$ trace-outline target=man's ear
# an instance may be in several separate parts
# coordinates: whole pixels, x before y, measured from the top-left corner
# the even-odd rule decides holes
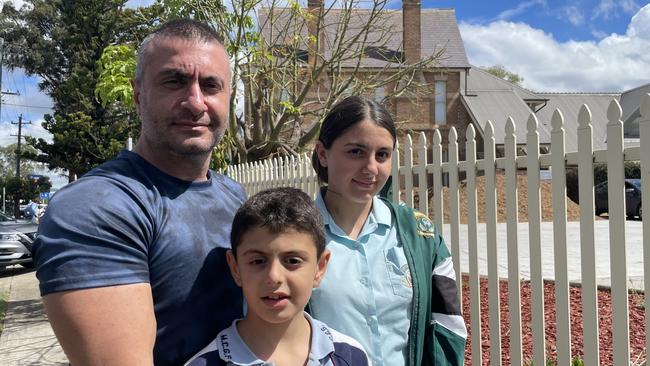
[[[226,254],[227,262],[231,272],[231,274],[236,284],[240,287],[242,286],[241,276],[240,275],[238,265],[237,266],[237,261],[232,251],[233,250],[228,250]]]
[[[320,140],[317,140],[315,146],[315,150],[321,166],[326,167],[327,167],[327,150],[323,144]]]
[[[326,272],[328,262],[329,262],[331,256],[331,252],[329,250],[325,250],[321,255],[321,256],[318,261],[316,274],[315,275],[314,280],[313,287],[318,287],[320,284]]]
[[[133,98],[137,113],[139,114],[140,112],[140,101],[139,99],[141,91],[140,88],[138,81],[134,79],[131,79],[130,82],[132,89]]]

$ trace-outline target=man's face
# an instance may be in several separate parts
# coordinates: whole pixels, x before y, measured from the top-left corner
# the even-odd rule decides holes
[[[229,61],[223,46],[215,42],[194,41],[177,38],[162,38],[153,41],[149,46],[141,80],[133,82],[134,98],[139,115],[142,121],[141,139],[144,152],[163,160],[171,154],[185,157],[208,156],[222,137],[226,127],[229,113],[230,83]]]

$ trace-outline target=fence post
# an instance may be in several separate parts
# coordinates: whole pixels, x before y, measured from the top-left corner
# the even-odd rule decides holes
[[[594,223],[594,192],[593,143],[592,118],[591,113],[587,105],[583,104],[578,115],[578,167],[580,214],[581,270],[581,278],[583,318],[583,350],[585,366],[599,366],[599,325],[597,289]]]
[[[406,139],[406,145],[404,149],[404,170],[405,182],[404,199],[407,206],[412,208],[414,207],[413,200],[413,145],[411,136],[407,134]]]
[[[443,214],[443,200],[442,193],[443,195],[442,180],[442,147],[441,143],[442,139],[439,129],[435,129],[433,137],[432,156],[433,187],[433,215],[434,223],[437,225],[442,235],[443,231],[444,212]]]
[[[459,213],[459,169],[458,162],[459,158],[457,136],[456,128],[451,126],[448,137],[449,161],[449,195],[448,199],[449,205],[449,224],[450,222],[452,256],[456,275],[458,290],[459,294],[462,294],[462,287],[463,279],[461,273],[460,241],[459,228],[460,224]],[[462,307],[462,296],[461,298],[461,309]]]

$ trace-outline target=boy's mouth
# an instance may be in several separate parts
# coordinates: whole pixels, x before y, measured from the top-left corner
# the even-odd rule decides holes
[[[288,302],[289,296],[285,294],[270,294],[270,295],[262,297],[262,300],[265,305],[272,307],[280,307],[286,305]]]

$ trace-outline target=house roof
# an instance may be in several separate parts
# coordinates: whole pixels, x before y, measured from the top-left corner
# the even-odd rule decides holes
[[[539,95],[520,86],[500,78],[476,66],[472,66],[468,76],[468,83],[467,87],[468,93],[483,91],[511,91],[517,94],[521,98],[525,100],[538,100],[540,99]]]
[[[577,151],[577,140],[578,118],[579,111],[583,104],[588,106],[592,116],[592,123],[593,145],[594,150],[606,149],[607,123],[607,110],[612,100],[620,98],[618,93],[538,93],[538,95],[548,99],[547,104],[540,110],[536,113],[539,123],[547,128],[550,134],[551,128],[551,119],[556,109],[560,109],[564,118],[565,142],[566,151]]]
[[[624,132],[626,137],[639,137],[639,125],[638,118],[640,115],[640,107],[644,97],[648,93],[650,93],[650,83],[649,83],[627,91],[626,91],[621,94],[620,101],[621,107],[623,111]]]
[[[479,125],[482,135],[488,120],[492,122],[494,129],[494,135],[496,144],[504,144],[505,128],[508,117],[512,117],[515,125],[515,133],[518,145],[526,142],[527,126],[527,121],[532,111],[518,94],[511,90],[487,90],[485,91],[472,91],[465,94],[461,95],[461,100],[469,112],[475,124]],[[550,143],[550,136],[545,128],[540,124],[539,132],[540,144],[546,144]]]
[[[421,9],[421,53],[422,57],[432,56],[444,48],[444,53],[438,61],[438,67],[447,68],[466,68],[470,67],[457,23],[454,9]],[[402,10],[385,10],[380,14],[379,18],[375,23],[378,30],[368,33],[368,46],[365,51],[366,57],[362,59],[361,66],[368,68],[381,68],[399,64],[386,60],[391,58],[403,60],[403,43]],[[274,14],[275,20],[271,34],[271,25],[266,21],[269,17],[269,9],[262,9],[259,14],[259,22],[263,38],[275,46],[284,46],[291,43],[289,38],[296,34],[300,34],[304,39],[308,34],[307,22],[292,22],[293,31],[283,33],[290,35],[281,39],[273,35],[281,33],[291,20],[290,9],[284,8],[274,8]],[[341,32],[338,26],[341,18],[346,12],[341,9],[326,9],[324,18],[325,30],[325,57],[331,57],[331,50],[335,47],[334,43]],[[348,29],[345,39],[350,40],[358,33],[371,15],[371,9],[355,9],[348,24]],[[353,50],[354,44],[349,44],[348,48]],[[304,52],[305,46],[297,46]],[[352,67],[354,62],[347,62]]]

